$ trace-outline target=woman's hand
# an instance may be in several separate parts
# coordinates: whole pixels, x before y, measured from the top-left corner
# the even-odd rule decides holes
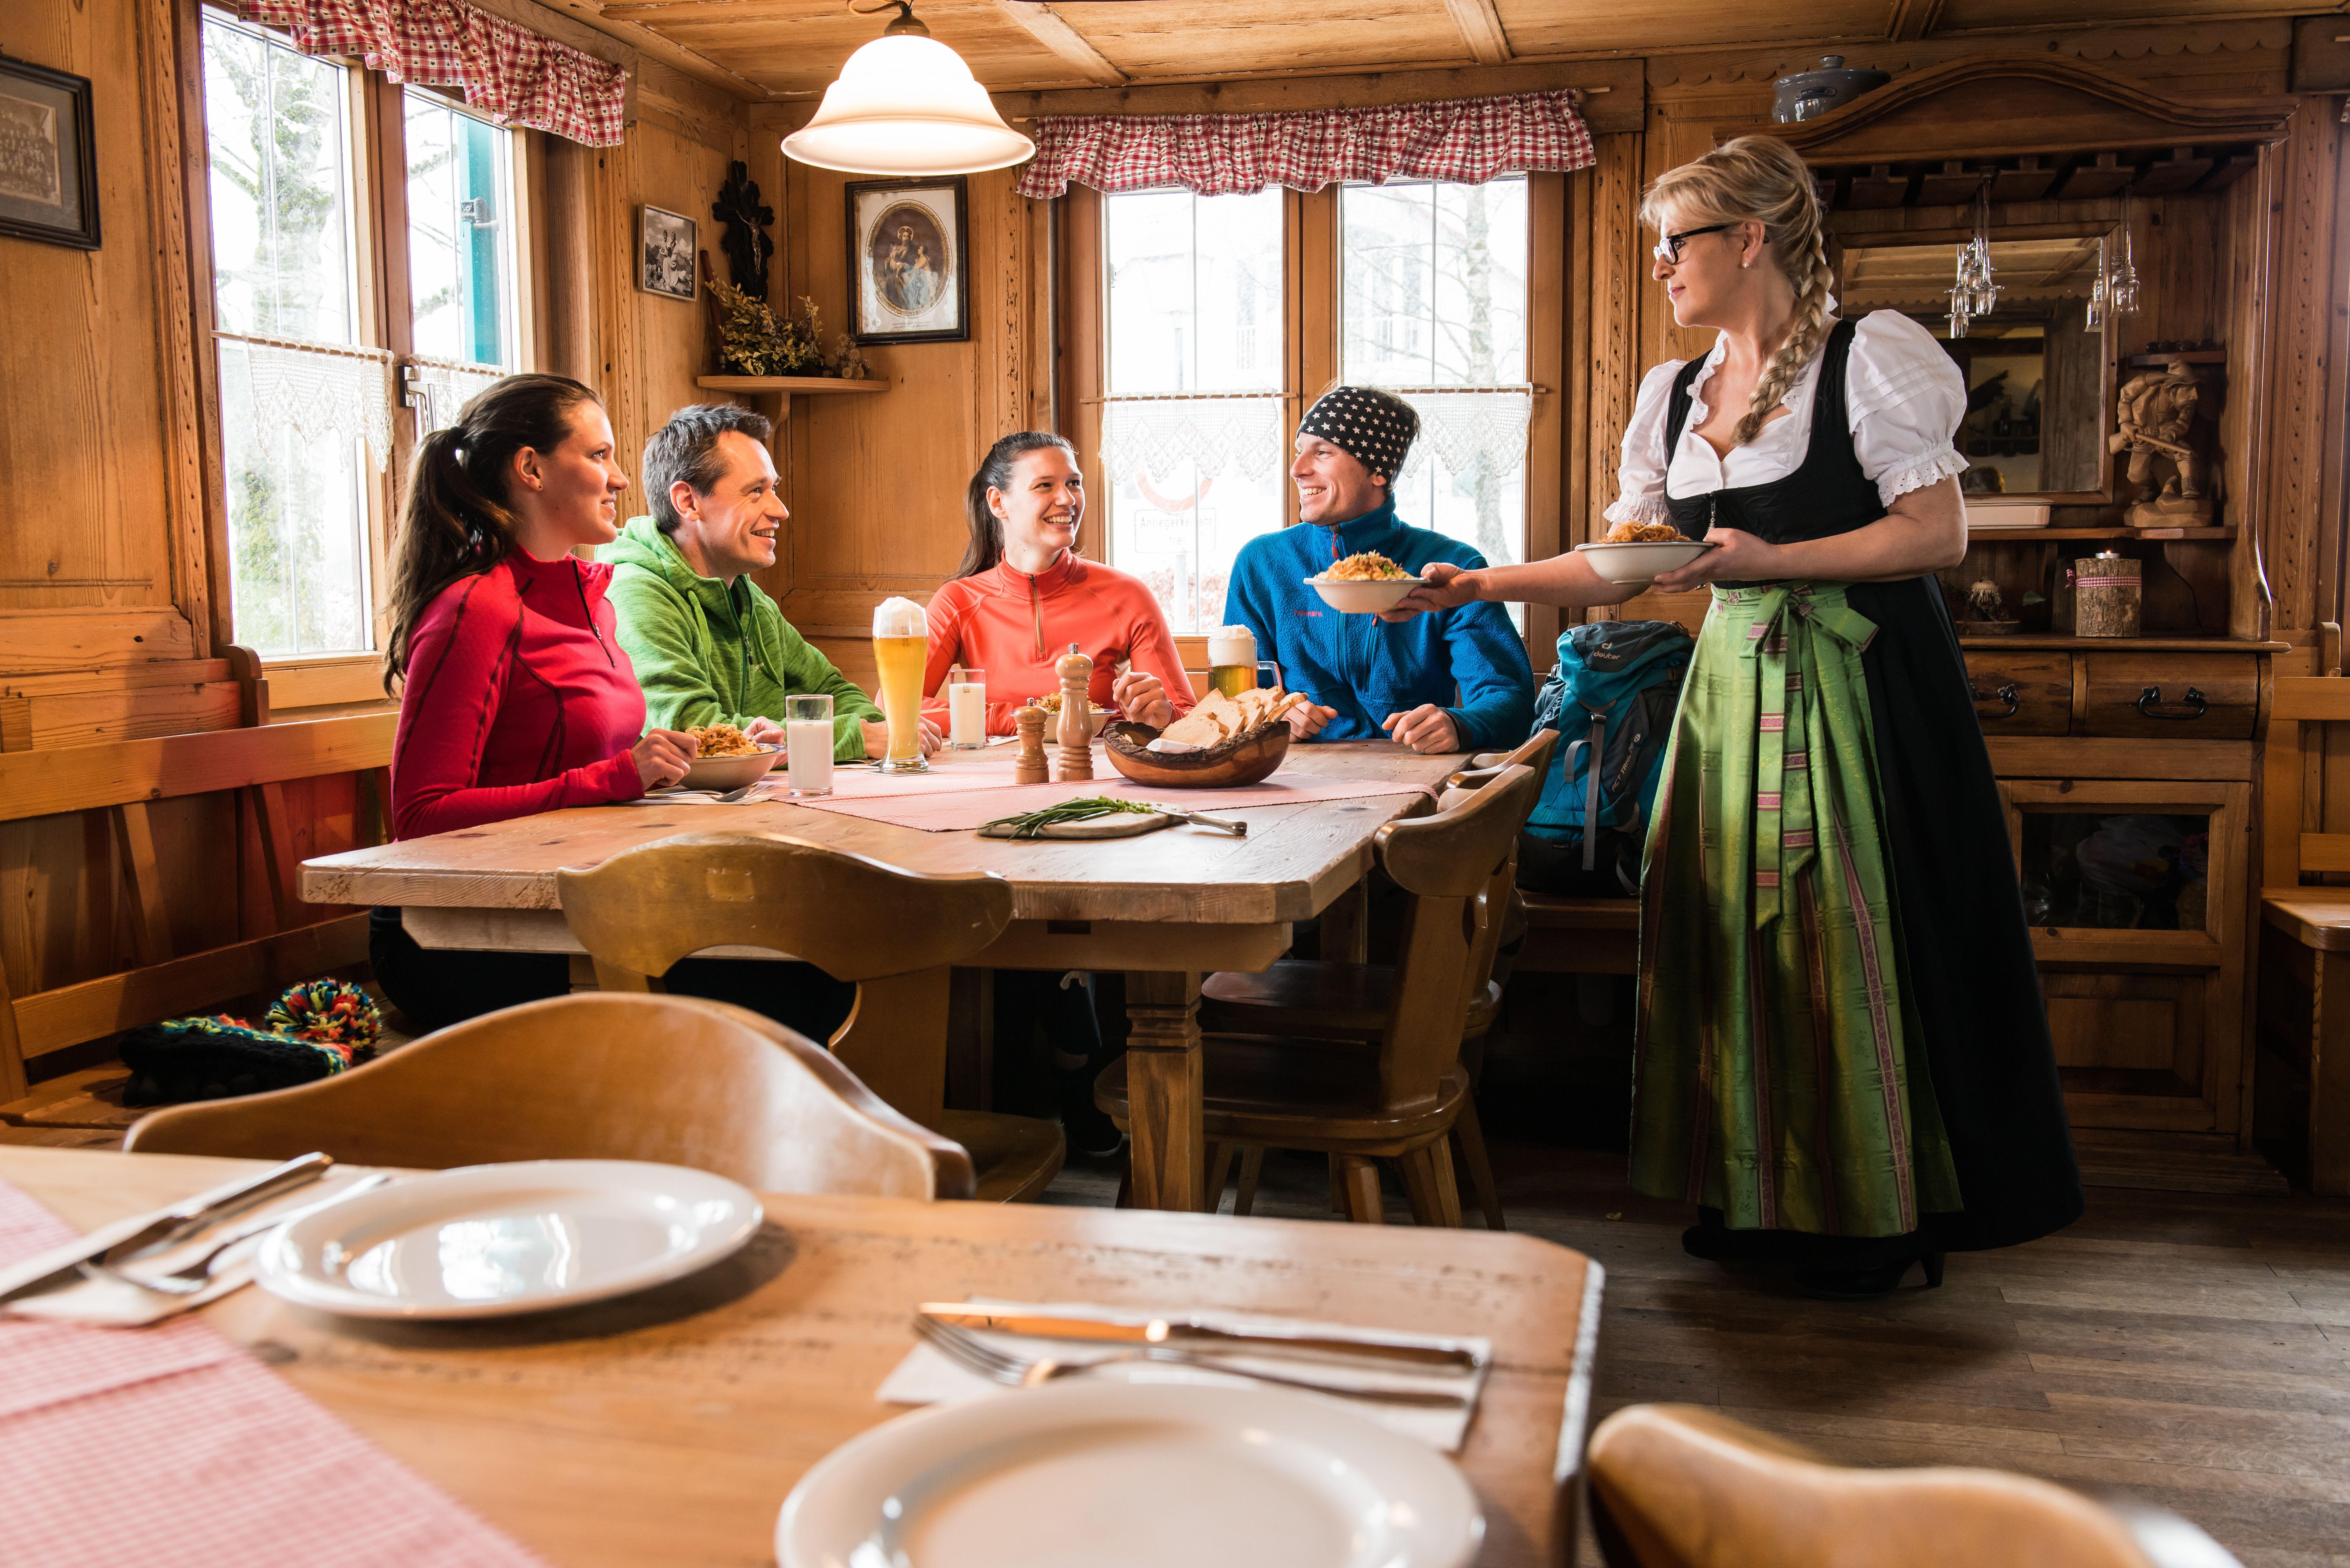
[[[1449,563],[1431,562],[1423,566],[1419,574],[1427,580],[1415,587],[1392,609],[1378,613],[1379,620],[1400,624],[1421,613],[1457,607],[1480,598],[1481,582],[1477,573]]]
[[[774,720],[762,715],[753,718],[743,730],[744,737],[753,743],[763,745],[785,743],[787,736],[785,727]]]
[[[648,731],[629,753],[638,768],[641,786],[647,793],[683,778],[691,761],[698,755],[698,742],[693,735],[682,732],[656,729]]]
[[[1162,730],[1174,722],[1174,710],[1160,680],[1155,676],[1129,669],[1114,680],[1111,694],[1113,703],[1128,721]]]
[[[1706,540],[1718,545],[1684,566],[1659,576],[1648,586],[1651,591],[1669,593],[1690,591],[1717,580],[1740,581],[1767,581],[1789,575],[1781,561],[1782,546],[1768,544],[1752,534],[1741,530],[1717,527],[1707,533]]]

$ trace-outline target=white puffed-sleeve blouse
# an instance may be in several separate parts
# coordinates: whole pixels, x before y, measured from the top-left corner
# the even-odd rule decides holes
[[[1920,325],[1897,311],[1879,310],[1858,322],[1849,353],[1846,383],[1847,417],[1854,445],[1864,474],[1877,483],[1881,502],[1889,506],[1897,496],[1961,472],[1969,466],[1953,443],[1966,411],[1967,391],[1960,371],[1945,349]],[[1798,470],[1807,454],[1813,404],[1825,357],[1816,355],[1782,400],[1791,413],[1764,424],[1752,441],[1722,458],[1697,431],[1708,417],[1705,389],[1726,352],[1726,335],[1705,359],[1691,387],[1691,408],[1677,447],[1667,452],[1669,410],[1673,379],[1687,361],[1663,362],[1646,374],[1622,441],[1618,498],[1604,513],[1610,523],[1667,521],[1666,489],[1682,498],[1778,481]]]

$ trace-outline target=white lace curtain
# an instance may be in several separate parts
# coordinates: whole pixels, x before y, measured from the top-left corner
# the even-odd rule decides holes
[[[1110,400],[1105,406],[1102,441],[1104,466],[1115,476],[1141,472],[1156,485],[1183,484],[1195,470],[1202,477],[1229,472],[1261,481],[1287,462],[1289,434],[1279,395],[1225,395]],[[1414,477],[1432,457],[1456,476],[1470,477],[1485,465],[1495,478],[1515,472],[1526,458],[1533,404],[1531,387],[1482,389],[1403,389],[1397,392],[1421,415],[1421,431],[1398,478]]]
[[[505,374],[498,368],[452,361],[417,358],[410,360],[403,368],[406,402],[417,411],[419,438],[456,424],[463,404]]]
[[[388,468],[391,452],[390,353],[383,350],[314,344],[221,332],[217,334],[223,354],[241,354],[247,364],[255,437],[265,451],[276,452],[280,437],[289,432],[307,443],[329,437],[343,441],[365,440],[379,472]]]

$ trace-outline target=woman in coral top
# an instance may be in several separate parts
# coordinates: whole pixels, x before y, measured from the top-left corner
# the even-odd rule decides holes
[[[1085,509],[1083,483],[1075,449],[1057,434],[1024,431],[997,441],[969,483],[965,503],[972,540],[958,572],[930,601],[926,695],[937,696],[951,667],[958,663],[986,671],[988,733],[1012,735],[1014,711],[1031,700],[1060,690],[1055,666],[1074,643],[1095,661],[1091,701],[1139,722],[1163,728],[1195,701],[1163,612],[1141,579],[1077,556],[1075,547]]]
[[[425,437],[415,456],[396,545],[386,683],[401,700],[392,766],[392,836],[410,839],[562,808],[626,802],[681,778],[697,747],[691,734],[645,728],[646,704],[627,653],[617,642],[606,589],[613,569],[571,554],[616,538],[617,499],[630,483],[617,466],[611,426],[594,391],[564,377],[533,374],[504,378],[467,402],[456,424]],[[397,907],[372,911],[369,951],[379,983],[411,1021],[427,1029],[568,990],[567,961],[559,956],[422,950],[404,930]],[[671,989],[749,1004],[823,1038],[848,1010],[845,990],[807,966],[689,959],[670,973]]]

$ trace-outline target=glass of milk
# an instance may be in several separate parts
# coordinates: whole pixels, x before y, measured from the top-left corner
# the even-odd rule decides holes
[[[791,796],[827,796],[833,792],[834,722],[834,698],[829,694],[790,695],[785,699],[788,786]]]
[[[987,720],[986,671],[981,668],[959,667],[950,672],[945,687],[949,708],[951,744],[957,749],[983,749],[987,743]]]

